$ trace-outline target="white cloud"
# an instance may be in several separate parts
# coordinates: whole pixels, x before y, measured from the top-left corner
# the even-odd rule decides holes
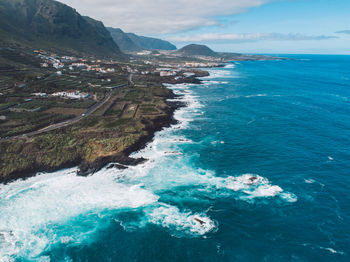
[[[338,31],[334,33],[341,34],[346,34],[350,35],[350,30],[341,30],[343,31]]]
[[[126,31],[145,34],[161,34],[174,33],[203,26],[219,25],[218,20],[214,17],[222,15],[229,15],[243,12],[250,8],[259,6],[272,0],[97,0],[58,0],[77,9],[80,13],[102,21],[108,26],[119,27]]]
[[[227,43],[235,43],[250,42],[254,42],[266,40],[283,41],[295,41],[318,40],[325,40],[339,38],[335,36],[315,35],[295,34],[266,33],[257,33],[255,34],[210,34],[192,35],[188,35],[168,37],[167,40],[181,43],[182,42],[204,42]]]

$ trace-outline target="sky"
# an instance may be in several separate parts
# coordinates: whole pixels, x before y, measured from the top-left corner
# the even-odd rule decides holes
[[[205,44],[217,51],[249,53],[292,54],[350,54],[350,0],[126,0],[58,0],[71,6],[83,15],[87,15],[101,21],[107,26],[120,28],[126,32],[131,32],[147,36],[158,37],[172,42],[179,48],[190,43]]]

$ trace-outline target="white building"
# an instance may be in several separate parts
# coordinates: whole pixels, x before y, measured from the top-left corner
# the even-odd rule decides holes
[[[161,71],[160,74],[161,77],[170,76],[175,76],[176,74],[176,72],[172,71]]]
[[[47,97],[47,93],[32,93],[32,95],[37,96],[43,97]]]
[[[64,65],[62,63],[56,62],[54,64],[53,62],[53,67],[57,69],[60,69],[64,67]]]
[[[55,96],[64,98],[75,99],[85,99],[89,97],[89,93],[81,92],[76,90],[72,90],[70,91],[57,92],[52,94],[51,95],[51,96]]]
[[[108,68],[106,71],[109,73],[114,73],[115,71],[115,69],[113,68]]]

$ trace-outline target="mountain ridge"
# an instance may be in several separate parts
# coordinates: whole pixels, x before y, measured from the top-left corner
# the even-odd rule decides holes
[[[142,36],[132,33],[126,33],[119,28],[115,28],[107,27],[111,34],[114,40],[118,45],[122,51],[127,52],[132,52],[146,50],[177,50],[176,46],[169,42],[165,40],[160,39],[151,37]]]
[[[52,0],[0,0],[0,36],[2,36],[0,40],[0,46],[18,45],[36,48],[50,48],[56,50],[68,51],[73,53],[94,54],[104,56],[112,56],[121,55],[122,53],[118,46],[114,41],[110,33],[104,26],[102,22],[93,19],[89,17],[80,15],[76,10],[62,3]]]
[[[212,57],[216,57],[219,55],[207,46],[205,45],[193,44],[189,44],[176,51],[176,53],[181,55],[188,56],[199,56]]]

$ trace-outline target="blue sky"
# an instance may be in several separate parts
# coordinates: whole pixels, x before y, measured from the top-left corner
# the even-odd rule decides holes
[[[81,14],[90,16],[96,19],[103,21],[106,26],[116,27],[128,32],[132,32],[143,35],[159,37],[170,41],[180,47],[190,43],[206,44],[217,51],[252,53],[277,53],[334,54],[350,54],[350,0],[127,0],[59,0],[77,9]]]
[[[252,53],[287,53],[342,54],[350,54],[350,0],[290,0],[288,1],[277,1],[268,3],[261,6],[250,9],[243,13],[216,17],[222,24],[218,26],[202,27],[180,33],[164,35],[163,37],[174,41],[176,45],[180,47],[191,42],[196,42],[206,44],[218,51],[222,51]],[[218,41],[213,35],[213,40],[208,40],[198,41],[198,36],[204,34],[242,34],[246,35],[259,34],[272,34],[271,39],[266,39],[266,37],[258,37],[250,41]],[[186,40],[185,36],[192,36],[193,41],[177,41],[175,40],[182,37]],[[272,37],[276,34],[288,35],[282,40],[278,37]],[[296,39],[295,35],[310,37],[309,39]],[[337,33],[335,32],[349,30],[349,32]],[[324,36],[324,39],[319,40],[320,36]]]

